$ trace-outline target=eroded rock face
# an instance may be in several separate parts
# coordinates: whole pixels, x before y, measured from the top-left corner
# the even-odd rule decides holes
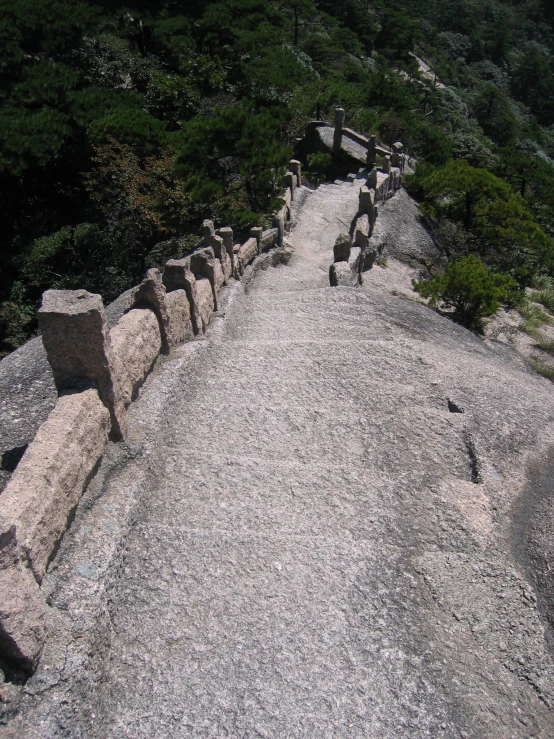
[[[126,406],[130,404],[134,395],[153,366],[162,348],[158,321],[153,311],[148,308],[139,308],[132,310],[123,316],[115,327],[110,331],[110,338],[114,354],[114,367],[119,376],[124,402]],[[170,297],[175,293],[169,293],[168,298],[168,306],[171,316],[173,299]],[[177,290],[175,294],[185,292]],[[172,320],[169,325],[174,325]],[[172,333],[172,344],[174,337]]]
[[[69,516],[79,499],[91,473],[102,454],[110,431],[110,417],[96,390],[91,389],[83,392],[61,396],[52,412],[40,428],[33,442],[29,445],[9,483],[2,494],[2,509],[0,513],[0,540],[5,551],[8,541],[18,554],[25,558],[38,581],[44,576],[49,560],[66,528]]]
[[[352,243],[349,234],[340,234],[336,239],[333,250],[334,258],[334,262],[348,262],[351,253]]]
[[[543,456],[554,438],[553,385],[531,374],[511,350],[487,343],[418,303],[395,295],[389,273],[406,274],[402,262],[372,272],[361,289],[327,287],[334,240],[357,213],[358,191],[347,183],[322,187],[311,195],[289,238],[293,251],[287,268],[250,270],[257,281],[231,305],[215,342],[210,337],[155,373],[133,411],[133,420],[148,428],[142,453],[119,462],[90,508],[85,504],[44,585],[65,622],[58,635],[52,630],[43,659],[22,700],[24,728],[13,737],[116,737],[123,732],[134,739],[148,739],[163,730],[169,739],[182,738],[184,716],[196,733],[283,736],[343,737],[348,724],[356,737],[518,737],[553,737],[554,668],[536,599],[511,551],[511,510],[523,486],[528,455]],[[108,537],[104,505],[110,502],[127,545],[121,552],[119,531],[110,536],[110,559],[96,580],[80,573],[74,565],[91,560],[91,538]],[[107,612],[110,618],[81,636],[80,626]],[[417,240],[402,220],[400,229],[411,249]],[[408,210],[406,201],[384,205],[383,224],[390,209]],[[465,408],[465,414],[449,413],[448,397]],[[473,482],[475,460],[480,460],[481,482]],[[274,252],[260,259],[269,266]],[[144,480],[133,492],[131,480]],[[69,628],[80,638],[66,639]]]

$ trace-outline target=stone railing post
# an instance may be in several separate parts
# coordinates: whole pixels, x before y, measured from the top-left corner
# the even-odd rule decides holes
[[[333,145],[333,160],[337,165],[340,161],[341,151],[343,133],[343,129],[345,118],[345,110],[341,107],[337,107],[335,110],[335,123]]]
[[[392,148],[393,152],[391,156],[391,162],[392,166],[400,168],[401,172],[403,171],[403,164],[404,160],[403,153],[403,144],[400,142],[396,142]]]
[[[118,439],[125,438],[127,428],[124,402],[119,380],[114,369],[115,364],[108,329],[105,322],[103,302],[101,296],[82,290],[49,290],[44,293],[41,307],[38,312],[38,322],[58,393],[70,390],[82,390],[92,385],[96,387],[102,401],[109,411],[113,436]]]
[[[366,186],[360,187],[359,198],[359,213],[364,214],[371,214],[373,211],[374,203],[375,191]]]
[[[368,170],[372,170],[376,165],[376,136],[372,135],[369,139],[368,144],[366,165]]]
[[[289,166],[290,170],[296,177],[296,184],[299,188],[301,185],[301,162],[297,160],[291,160]]]
[[[220,228],[217,233],[223,240],[223,244],[228,255],[233,259],[233,248],[234,244],[233,237],[233,229],[226,225],[225,228]]]
[[[214,226],[213,221],[207,219],[203,221],[202,231],[203,229],[203,243],[205,247],[212,247],[213,238],[215,237],[215,230]]]
[[[185,290],[190,305],[191,319],[194,334],[203,334],[203,326],[199,303],[199,297],[197,293],[196,279],[190,267],[190,256],[179,260],[169,260],[165,267],[163,275],[163,281],[167,291]]]
[[[256,239],[258,252],[260,252],[262,233],[263,235],[263,228],[261,227],[252,227],[250,230],[250,238],[252,238]]]
[[[288,190],[290,190],[290,194],[291,202],[295,200],[295,193],[297,185],[297,177],[295,173],[291,171],[287,171],[285,177],[285,185]]]

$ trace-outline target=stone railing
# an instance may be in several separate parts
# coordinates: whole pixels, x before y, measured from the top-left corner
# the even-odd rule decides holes
[[[164,271],[149,269],[142,283],[131,291],[124,314],[110,331],[107,326],[101,297],[83,290],[69,291],[48,290],[45,294],[37,318],[59,397],[54,408],[26,450],[0,499],[0,657],[7,664],[28,673],[35,669],[45,638],[46,604],[41,593],[41,582],[72,518],[73,511],[100,462],[108,439],[119,440],[127,438],[127,409],[161,353],[165,355],[184,342],[204,334],[220,304],[220,291],[231,279],[240,280],[251,269],[249,265],[259,255],[270,250],[283,251],[283,237],[290,221],[290,208],[301,182],[301,164],[294,159],[287,174],[283,208],[276,214],[272,229],[252,228],[245,243],[236,243],[232,228],[215,229],[212,221],[204,221],[202,242],[192,254],[167,262]]]
[[[369,241],[372,235],[378,214],[378,205],[393,197],[402,184],[405,162],[402,142],[395,143],[391,152],[377,144],[375,135],[367,138],[343,128],[344,114],[343,109],[337,109],[334,141],[340,150],[343,134],[363,145],[367,150],[366,160],[369,174],[365,185],[360,188],[358,214],[351,233],[340,235],[334,247],[334,262],[331,266],[329,276],[331,286],[350,286],[362,284],[362,270],[371,268],[377,256],[376,251],[369,248]],[[377,156],[382,158],[383,164],[377,167]],[[335,150],[334,155],[339,156]]]

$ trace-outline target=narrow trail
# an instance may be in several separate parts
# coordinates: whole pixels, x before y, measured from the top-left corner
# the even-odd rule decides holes
[[[416,302],[396,297],[368,273],[363,289],[327,287],[333,242],[357,214],[358,187],[347,182],[322,186],[297,211],[289,242],[295,250],[289,264],[263,270],[245,288],[230,288],[225,318],[217,318],[206,340],[193,342],[177,350],[151,375],[130,411],[131,439],[123,451],[111,449],[45,582],[52,611],[51,637],[39,672],[29,683],[20,716],[10,729],[20,736],[101,739],[267,737],[414,739],[421,737],[554,737],[554,670],[535,596],[511,554],[511,510],[525,486],[524,462],[544,453],[554,438],[554,390],[547,382],[528,373],[520,359],[496,350]],[[466,413],[449,413],[448,400],[453,399]],[[91,604],[103,603],[97,616]]]

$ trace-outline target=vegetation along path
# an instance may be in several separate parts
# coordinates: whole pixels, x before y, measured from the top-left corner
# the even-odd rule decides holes
[[[289,240],[293,252],[289,263],[259,271],[249,283],[227,288],[225,315],[217,317],[205,340],[192,341],[169,355],[150,377],[130,410],[130,441],[111,446],[44,583],[52,610],[49,639],[38,672],[27,683],[18,716],[4,728],[4,736],[115,738],[240,737],[373,737],[381,739],[429,737],[554,737],[554,664],[545,640],[545,622],[526,573],[519,510],[529,494],[526,469],[544,464],[554,433],[554,391],[548,381],[528,371],[521,357],[502,346],[486,342],[415,301],[399,295],[374,267],[361,288],[329,287],[328,272],[336,236],[349,228],[358,204],[358,183],[341,182],[303,193]],[[418,224],[417,242],[426,248],[423,230]],[[403,210],[415,208],[402,192]],[[406,267],[395,261],[390,272]]]

